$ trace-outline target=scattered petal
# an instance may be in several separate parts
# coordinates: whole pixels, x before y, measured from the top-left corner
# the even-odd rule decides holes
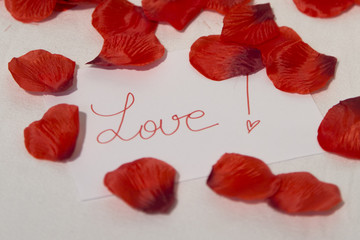
[[[342,202],[340,191],[336,185],[319,181],[318,179],[308,172],[296,172],[277,175],[277,177],[281,182],[279,190],[270,198],[270,204],[276,208],[287,213],[311,213],[329,211]]]
[[[211,189],[220,195],[232,198],[237,198],[243,200],[264,200],[271,196],[278,190],[280,182],[272,173],[266,164],[257,158],[233,153],[225,153],[213,167],[210,176],[208,177],[207,184]]]
[[[227,14],[231,8],[238,4],[247,4],[253,0],[206,0],[205,9],[214,10],[222,14]]]
[[[265,65],[266,65],[267,60],[271,54],[272,51],[276,52],[280,49],[287,45],[297,41],[301,41],[302,40],[300,36],[292,29],[288,27],[284,26],[279,28],[280,31],[278,36],[255,47],[260,50],[262,55],[262,59]]]
[[[70,158],[75,148],[78,134],[79,132],[79,111],[76,105],[60,104],[50,108],[47,112],[46,112],[41,120],[31,123],[24,131],[25,145],[29,153],[35,158],[54,161],[61,161]]]
[[[326,151],[338,154],[347,157],[351,158],[360,159],[360,97],[356,97],[341,101],[336,105],[331,108],[327,113],[321,123],[318,130],[318,141],[321,147]]]
[[[334,77],[337,58],[318,53],[307,44],[302,41],[297,41],[283,46],[276,51],[271,51],[271,53],[266,61],[266,70],[268,76],[275,86],[277,88],[283,91],[291,93],[308,94],[320,89],[326,85],[330,79]]]
[[[121,34],[129,33],[127,34],[140,33],[145,34],[152,33],[154,34],[156,30],[158,24],[155,22],[149,21],[145,16],[141,7],[138,7],[129,2],[125,0],[108,0],[98,5],[95,9],[92,15],[92,24],[99,33],[105,38],[110,37],[116,34],[123,33]]]
[[[159,22],[166,22],[172,25],[175,29],[179,30],[183,30],[202,10],[204,6],[204,0],[142,0],[142,5],[145,14],[148,19]]]
[[[138,7],[125,0],[108,0],[98,5],[93,14],[93,19],[92,24],[104,38],[104,43],[100,54],[93,60],[87,63],[102,66],[142,66],[153,62],[159,59],[164,55],[165,49],[155,35],[157,24],[156,22],[149,21],[145,16],[141,7]]]
[[[298,9],[298,10],[307,15],[312,17],[327,18],[337,16],[341,14],[351,8],[354,4],[354,0],[300,0],[293,0],[293,1]]]
[[[189,58],[191,65],[207,78],[218,81],[223,80],[240,75],[247,75],[252,74],[260,70],[264,67],[261,58],[261,54],[259,50],[251,47],[229,42],[225,42],[221,40],[219,35],[209,35],[211,36],[202,37],[195,41],[191,48]]]
[[[16,82],[17,82],[19,86],[27,91],[34,92],[52,93],[64,91],[65,90],[72,86],[75,67],[75,62],[59,54],[53,54],[44,50],[40,49],[31,51],[24,55],[18,58],[13,58],[8,64],[8,68]]]
[[[129,163],[124,164],[115,170],[106,174],[104,180],[104,184],[109,190],[111,192],[122,199],[133,208],[149,213],[166,213],[170,211],[175,202],[175,182],[177,175],[176,170],[168,164],[162,161],[152,158],[142,158]]]
[[[227,15],[226,14],[223,21],[224,23],[222,31],[221,36],[223,40],[236,42],[241,44],[252,45],[258,45],[266,41],[276,37],[279,33],[279,28],[274,20],[274,16],[273,12],[269,3],[264,4],[252,5],[237,5],[231,9]]]
[[[92,64],[100,66],[141,66],[149,64],[159,59],[163,56],[165,52],[165,48],[163,46],[158,40],[154,34],[149,34],[145,35],[139,34],[118,34],[111,37],[105,38],[104,44],[100,53],[95,59],[86,64]]]
[[[38,22],[43,20],[50,16],[53,12],[56,4],[56,0],[5,0],[5,6],[12,16],[17,20],[25,23],[34,22]]]

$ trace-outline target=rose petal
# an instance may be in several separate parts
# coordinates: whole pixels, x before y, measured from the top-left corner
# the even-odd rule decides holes
[[[319,181],[318,179],[311,174],[306,172],[295,172],[293,173],[281,174],[277,176],[281,183],[278,190],[270,199],[270,204],[280,210],[289,213],[309,213],[329,211],[342,202],[340,191],[336,185]]]
[[[360,97],[356,97],[341,101],[330,109],[325,116],[320,125],[318,131],[318,135],[317,139],[321,147],[326,151],[338,154],[346,157],[360,159]]]
[[[38,92],[51,93],[64,91],[72,85],[75,66],[75,62],[59,54],[52,54],[44,50],[40,49],[31,51],[24,55],[18,58],[13,58],[8,64],[8,68],[16,82],[17,82],[19,86],[27,91],[34,92]]]
[[[354,0],[299,0],[293,0],[293,1],[298,9],[298,10],[307,15],[313,17],[327,18],[337,16],[351,8],[354,4]]]
[[[238,4],[247,4],[253,0],[206,0],[205,9],[214,10],[222,14],[224,14],[228,13],[231,8]]]
[[[213,167],[210,176],[208,177],[207,184],[210,188],[218,194],[221,195],[232,198],[237,198],[243,200],[263,200],[273,195],[278,189],[280,182],[272,173],[266,164],[257,158],[233,153],[225,153]]]
[[[291,93],[308,94],[320,89],[326,85],[330,79],[334,77],[337,58],[318,53],[307,44],[302,41],[298,41],[282,46],[278,51],[271,51],[271,53],[266,61],[266,68],[267,74],[273,83],[275,87],[283,91]]]
[[[260,51],[254,48],[237,44],[238,43],[225,42],[221,40],[219,35],[212,35],[200,38],[191,46],[191,50],[189,56],[190,62],[194,68],[195,68],[202,74],[208,78],[218,81],[241,75],[246,75],[254,73],[260,70],[264,67],[262,63]]]
[[[224,23],[222,31],[221,36],[223,40],[236,42],[241,44],[252,45],[258,45],[266,41],[275,37],[279,34],[279,29],[274,19],[274,15],[271,8],[270,3],[265,4],[251,5],[237,5],[230,10],[228,14],[226,14],[223,21]]]
[[[129,2],[125,0],[108,0],[98,5],[95,9],[92,15],[92,24],[99,33],[105,38],[110,37],[116,34],[123,33],[121,34],[130,33],[128,34],[139,33],[146,34],[151,33],[155,33],[157,27],[157,23],[148,20],[144,15],[142,8],[136,6]]]
[[[278,36],[255,47],[260,50],[262,55],[262,59],[265,65],[266,65],[267,60],[271,54],[272,51],[276,52],[280,49],[287,45],[297,41],[301,41],[302,40],[300,36],[292,29],[288,27],[284,26],[279,28],[280,31]]]
[[[142,0],[142,5],[145,14],[148,19],[159,22],[166,22],[172,25],[175,29],[179,30],[183,30],[202,10],[204,6],[204,0]]]
[[[95,59],[86,64],[94,64],[100,66],[141,66],[149,64],[159,59],[163,56],[165,52],[165,48],[163,46],[158,40],[154,34],[149,34],[145,35],[139,34],[119,34],[111,36],[105,39],[104,44],[100,53]]]
[[[59,104],[49,109],[44,115],[41,120],[31,123],[24,131],[25,145],[29,153],[35,158],[54,161],[59,161],[67,159],[72,155],[76,145],[77,138],[79,131],[79,111],[77,105]]]
[[[122,199],[133,208],[149,213],[165,213],[170,211],[175,202],[175,182],[177,174],[175,169],[165,162],[152,158],[142,158],[129,163],[124,164],[115,170],[107,173],[105,176],[104,181],[105,186],[114,194]]]
[[[7,9],[13,17],[17,20],[25,23],[34,22],[38,22],[43,20],[50,16],[54,10],[56,4],[56,0],[5,0],[5,5]]]

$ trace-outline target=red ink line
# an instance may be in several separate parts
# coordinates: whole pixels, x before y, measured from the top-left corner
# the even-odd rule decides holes
[[[13,25],[9,25],[4,31],[5,32]]]
[[[247,99],[248,114],[249,116],[250,114],[250,109],[249,94],[249,78],[247,74],[246,79],[246,85]]]
[[[255,120],[257,121],[252,122],[249,120],[248,119],[246,123],[248,132],[250,135],[250,133],[260,122],[260,120]]]
[[[102,131],[97,135],[97,142],[101,144],[106,144],[111,142],[117,138],[123,141],[129,141],[139,136],[141,139],[146,140],[152,138],[159,130],[166,136],[170,136],[176,133],[179,129],[181,124],[180,120],[184,119],[186,124],[187,129],[193,132],[198,132],[220,125],[217,123],[210,125],[197,129],[192,128],[190,121],[194,121],[201,118],[205,116],[205,112],[201,110],[196,110],[188,114],[179,117],[176,113],[171,118],[171,120],[176,122],[176,126],[174,130],[170,132],[164,131],[164,123],[163,119],[159,119],[159,124],[152,120],[146,120],[145,123],[139,126],[139,130],[131,137],[126,138],[122,136],[122,131],[124,123],[130,109],[134,105],[135,99],[135,95],[130,92],[127,95],[125,103],[123,108],[121,111],[111,114],[102,114],[96,111],[95,110],[93,104],[90,105],[90,109],[96,116],[105,118],[112,117],[119,115],[121,119],[117,129],[108,128]]]

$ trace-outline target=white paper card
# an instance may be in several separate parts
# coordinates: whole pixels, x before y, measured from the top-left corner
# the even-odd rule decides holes
[[[169,52],[165,61],[151,69],[144,71],[118,69],[114,70],[93,68],[81,68],[77,74],[77,90],[67,96],[46,96],[45,101],[50,106],[60,103],[78,104],[81,114],[81,131],[74,160],[67,163],[78,185],[80,196],[83,200],[101,197],[110,194],[103,184],[103,178],[106,173],[115,169],[124,163],[144,157],[153,157],[168,162],[178,171],[181,181],[208,176],[212,166],[224,152],[234,152],[253,156],[261,159],[267,163],[281,161],[322,152],[316,140],[317,130],[322,118],[311,96],[307,96],[285,93],[275,88],[264,70],[248,77],[238,77],[219,82],[209,80],[196,71],[190,64],[188,58],[188,51]]]

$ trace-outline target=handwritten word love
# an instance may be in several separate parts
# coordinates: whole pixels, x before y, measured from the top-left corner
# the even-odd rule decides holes
[[[188,114],[179,117],[177,114],[172,115],[171,120],[176,122],[176,127],[172,131],[166,132],[163,127],[164,123],[163,119],[160,119],[158,123],[152,120],[148,120],[140,126],[138,131],[134,135],[130,137],[126,137],[122,136],[121,131],[125,121],[127,113],[134,104],[135,100],[135,97],[133,93],[129,92],[127,95],[125,103],[123,108],[121,111],[111,114],[101,114],[94,110],[93,104],[91,104],[91,110],[95,115],[106,118],[110,117],[121,116],[121,119],[118,127],[116,130],[112,129],[106,129],[99,133],[97,137],[97,142],[101,144],[106,144],[111,142],[117,138],[123,141],[129,141],[139,136],[141,139],[146,140],[152,138],[156,133],[160,131],[164,136],[170,136],[176,133],[179,129],[181,124],[180,120],[184,119],[187,129],[193,132],[199,132],[219,125],[219,122],[199,129],[195,129],[191,126],[190,122],[197,119],[204,118],[205,112],[201,110],[196,110]]]

